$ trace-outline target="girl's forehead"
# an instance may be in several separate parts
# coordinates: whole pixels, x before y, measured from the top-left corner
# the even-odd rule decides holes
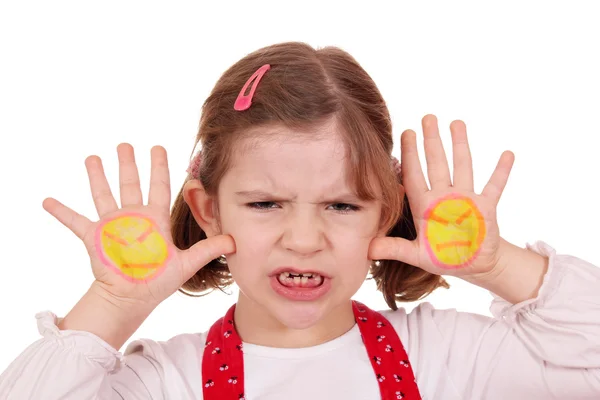
[[[257,127],[240,133],[240,138],[234,146],[238,157],[242,158],[259,154],[269,154],[281,152],[288,152],[307,151],[314,152],[321,148],[323,152],[339,157],[343,157],[346,153],[346,147],[343,138],[336,124],[329,121],[309,126],[292,128],[281,124],[273,124],[261,127]]]
[[[345,147],[342,141],[334,135],[327,137],[311,138],[308,134],[301,137],[290,131],[285,134],[274,135],[265,140],[261,138],[249,139],[232,154],[226,180],[231,182],[235,181],[240,184],[263,183],[279,187],[296,187],[322,189],[342,186],[347,187],[347,181],[348,173]]]
[[[231,155],[227,170],[221,182],[220,189],[236,192],[249,192],[258,190],[295,196],[311,199],[344,194],[356,195],[358,184],[355,171],[351,170],[345,143],[338,132],[329,132],[329,134],[314,135],[309,131],[300,131],[287,128],[280,128],[269,135],[244,137],[237,145]],[[374,181],[374,188],[379,186]]]
[[[281,123],[272,123],[254,127],[238,133],[240,138],[238,142],[244,146],[260,146],[266,143],[278,144],[299,142],[303,143],[328,139],[342,143],[342,137],[339,124],[335,118],[331,117],[320,121],[292,126]]]
[[[345,165],[347,152],[344,143],[338,135],[315,137],[308,135],[297,135],[287,132],[284,134],[271,136],[267,138],[246,138],[239,148],[233,153],[232,166],[251,163],[256,164],[278,164],[284,166],[289,164],[310,163],[315,166],[322,165],[330,168],[336,165],[341,167]]]

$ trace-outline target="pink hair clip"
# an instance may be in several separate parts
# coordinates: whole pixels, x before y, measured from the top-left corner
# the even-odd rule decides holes
[[[392,156],[391,161],[391,165],[399,180],[401,181],[402,177],[401,173],[402,171],[400,162],[396,157]]]
[[[200,150],[191,161],[189,166],[186,172],[190,174],[193,179],[198,179],[199,175],[200,167],[202,159],[202,153]]]
[[[241,90],[234,104],[234,109],[237,111],[242,111],[247,110],[250,106],[252,102],[252,98],[254,94],[258,84],[263,76],[270,68],[270,64],[266,64],[261,67],[250,77]],[[251,89],[249,95],[244,95],[248,87],[254,80],[254,82]]]

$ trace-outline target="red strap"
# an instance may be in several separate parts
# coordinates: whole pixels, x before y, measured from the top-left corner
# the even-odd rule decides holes
[[[353,301],[353,311],[364,343],[379,384],[380,392],[383,400],[421,400],[421,398],[407,354],[398,335],[387,319],[377,312],[370,309],[361,303]],[[202,361],[203,395],[204,400],[244,400],[244,375],[242,342],[234,327],[233,320],[235,304],[228,311],[224,318],[219,319],[211,328],[208,334]]]
[[[381,396],[385,400],[392,399],[421,400],[421,398],[407,354],[398,335],[393,327],[385,317],[379,313],[370,309],[361,303],[354,301],[353,306],[354,314],[364,343],[379,384]]]
[[[219,319],[209,330],[202,360],[203,396],[203,400],[244,400],[244,376],[242,342],[233,324],[233,317],[235,306],[234,304],[223,318]]]

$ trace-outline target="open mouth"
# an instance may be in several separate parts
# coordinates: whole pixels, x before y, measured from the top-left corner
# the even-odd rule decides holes
[[[271,276],[271,286],[276,293],[290,300],[299,301],[310,301],[315,300],[327,293],[331,287],[331,279],[318,273],[310,272],[299,273],[292,271],[283,271]]]

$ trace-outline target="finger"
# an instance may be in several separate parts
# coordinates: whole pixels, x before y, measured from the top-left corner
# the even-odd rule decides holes
[[[474,188],[474,184],[472,162],[472,158],[468,141],[466,129],[466,126],[463,121],[456,120],[452,122],[450,125],[453,149],[453,186],[457,188],[473,192]]]
[[[413,130],[405,130],[401,136],[401,148],[402,182],[411,203],[416,204],[412,201],[414,196],[417,196],[428,191],[429,189],[422,170],[417,149],[416,134]]]
[[[433,115],[426,115],[422,120],[422,124],[424,139],[424,147],[427,166],[427,171],[431,189],[444,188],[450,187],[452,183],[450,176],[447,159],[439,133],[437,118]]]
[[[96,156],[91,156],[86,159],[85,163],[88,174],[92,197],[97,211],[100,218],[108,213],[118,210],[118,206],[113,196],[104,172],[101,159]]]
[[[510,151],[505,151],[501,156],[494,171],[482,192],[482,196],[486,197],[492,200],[497,204],[499,201],[508,180],[514,161],[514,154]]]
[[[378,237],[380,238],[375,238],[371,241],[368,253],[368,258],[372,260],[394,260],[401,261],[414,266],[418,266],[418,242],[415,240],[413,241],[397,237]]]
[[[135,160],[134,149],[130,144],[125,143],[121,143],[117,148],[119,164],[119,174],[120,190],[121,206],[123,207],[133,205],[142,205],[143,203],[138,170]]]
[[[198,242],[188,249],[183,252],[182,257],[182,266],[186,279],[192,276],[200,269],[213,260],[222,255],[226,255],[235,252],[235,243],[232,237],[228,235],[218,235]]]
[[[170,174],[168,164],[167,151],[161,146],[154,146],[151,150],[151,168],[150,187],[148,199],[148,204],[155,205],[166,209],[170,209],[171,197]]]
[[[92,223],[88,218],[77,213],[60,202],[52,198],[47,198],[43,201],[42,205],[45,210],[71,231],[79,238],[83,240],[84,236],[89,230]]]

